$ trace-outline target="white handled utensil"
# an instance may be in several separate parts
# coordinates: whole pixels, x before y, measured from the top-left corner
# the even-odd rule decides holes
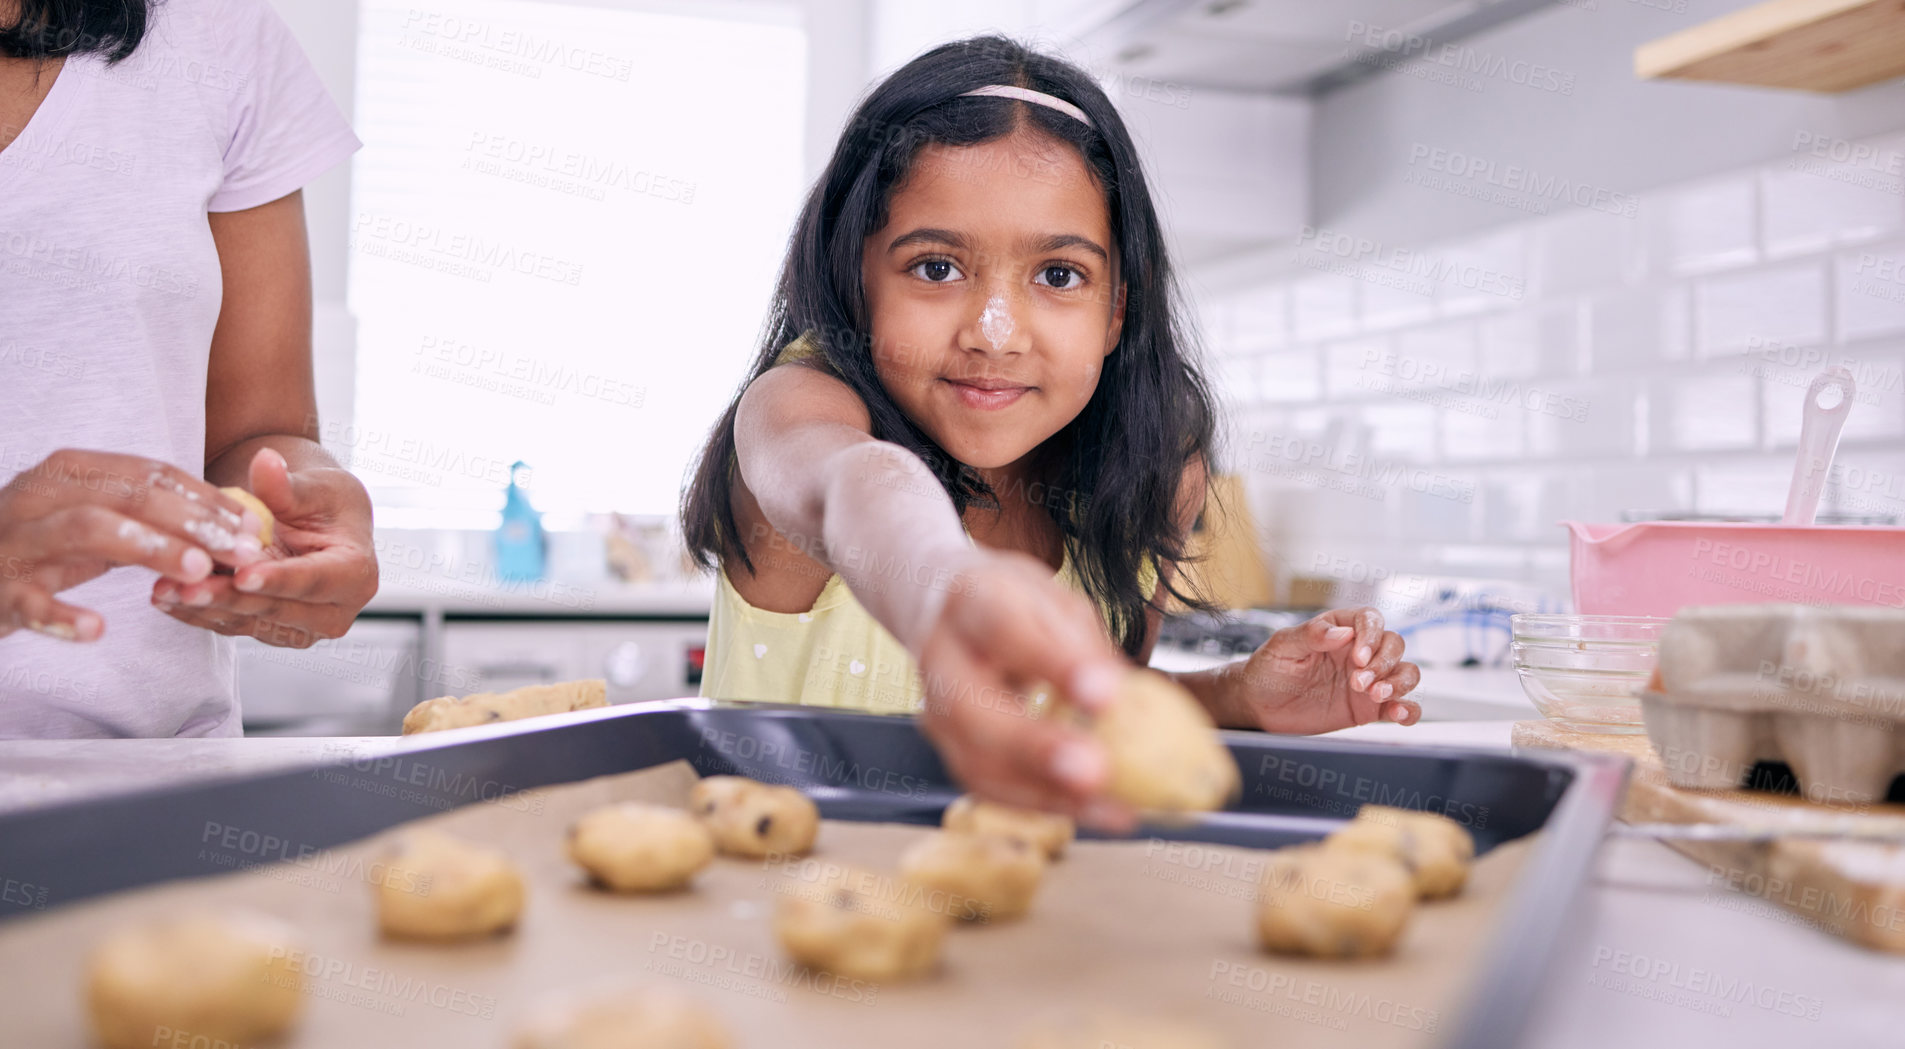
[[[1803,412],[1797,459],[1782,522],[1785,526],[1808,526],[1813,525],[1824,487],[1856,389],[1852,374],[1844,367],[1834,366],[1821,373],[1809,386]]]
[[[1880,826],[1831,824],[1802,827],[1786,825],[1742,825],[1707,823],[1614,823],[1608,831],[1614,837],[1677,841],[1731,843],[1768,843],[1783,840],[1831,840],[1886,845],[1905,845],[1905,826],[1894,824]]]

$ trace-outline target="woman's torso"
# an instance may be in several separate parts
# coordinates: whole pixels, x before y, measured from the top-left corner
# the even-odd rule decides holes
[[[222,303],[222,273],[207,214],[245,150],[259,151],[258,137],[280,130],[246,104],[290,79],[284,68],[251,69],[247,43],[282,29],[260,0],[172,0],[155,6],[149,31],[133,55],[113,65],[96,55],[69,56],[32,118],[0,155],[0,479],[11,479],[65,446],[161,459],[197,475],[204,469],[208,353]],[[232,641],[171,619],[150,606],[151,572],[121,568],[62,594],[65,601],[100,612],[107,625],[104,637],[81,653],[70,643],[20,632],[0,641],[0,737],[143,736],[238,734]]]

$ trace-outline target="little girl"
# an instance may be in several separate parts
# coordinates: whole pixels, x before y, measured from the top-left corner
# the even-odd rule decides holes
[[[704,696],[918,713],[951,772],[971,789],[1004,802],[1063,811],[1100,825],[1128,825],[1131,814],[1101,797],[1107,762],[1094,741],[1059,719],[1038,718],[1026,694],[1054,682],[1083,710],[1102,709],[1128,665],[1147,663],[1168,598],[1204,607],[1177,579],[1188,533],[1203,507],[1214,426],[1211,397],[1195,366],[1139,155],[1115,107],[1085,71],[1000,37],[949,43],[915,59],[873,90],[853,117],[798,219],[759,354],[742,389],[712,432],[683,503],[684,532],[699,561],[718,573],[702,688]],[[1332,611],[1274,636],[1246,661],[1177,677],[1224,726],[1313,733],[1382,718],[1412,724],[1420,709],[1404,697],[1420,679],[1374,608]]]

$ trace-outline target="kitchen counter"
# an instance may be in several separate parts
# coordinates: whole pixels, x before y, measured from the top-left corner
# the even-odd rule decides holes
[[[544,581],[501,585],[487,580],[476,582],[411,573],[386,579],[364,610],[372,615],[519,617],[525,618],[574,616],[646,618],[706,618],[711,608],[714,589],[712,576],[662,582],[631,584],[614,581],[587,583]]]
[[[1896,1045],[1905,992],[1905,957],[1877,954],[1815,931],[1772,904],[1712,885],[1704,868],[1654,842],[1611,838],[1602,848],[1597,871],[1539,995],[1527,1045],[1603,1049],[1609,1045],[1765,1047]],[[0,741],[0,809],[35,806],[102,793],[149,788],[200,778],[386,755],[416,744],[400,737],[58,741]],[[1333,735],[1381,743],[1507,749],[1511,720],[1362,726]]]
[[[368,759],[405,749],[412,741],[395,735],[366,737],[285,737],[47,740],[0,740],[0,812],[202,780],[263,773],[328,763]]]
[[[707,618],[714,593],[714,576],[685,568],[680,573],[667,568],[640,582],[626,582],[608,573],[603,535],[599,527],[548,531],[545,579],[530,581],[498,580],[492,529],[408,528],[380,524],[375,533],[380,569],[380,588],[365,610],[383,616],[519,618],[560,617],[625,618]],[[675,557],[680,553],[671,543],[658,541],[648,555],[653,566],[664,566],[663,546]]]
[[[1526,695],[1514,670],[1507,667],[1430,667],[1422,668],[1422,681],[1411,696],[1422,705],[1424,722],[1537,719],[1540,715]],[[1232,661],[1237,657],[1211,655],[1158,646],[1149,665],[1161,671],[1180,672],[1203,670]]]
[[[1552,964],[1529,1025],[1529,1046],[1598,1049],[1621,1045],[1682,1047],[1897,1046],[1905,1008],[1905,957],[1874,952],[1814,930],[1776,904],[1710,883],[1707,868],[1657,842],[1612,837],[1603,844],[1595,877]],[[1508,749],[1513,721],[1370,724],[1331,735],[1374,742]]]

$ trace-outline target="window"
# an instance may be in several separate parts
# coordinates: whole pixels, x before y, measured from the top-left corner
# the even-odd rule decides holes
[[[358,321],[354,418],[348,429],[327,428],[324,441],[365,481],[378,505],[380,525],[493,528],[513,460],[531,464],[531,499],[559,525],[588,512],[673,513],[685,470],[739,380],[757,339],[802,190],[807,42],[796,7],[773,3],[571,5],[520,0],[459,0],[430,7],[408,0],[362,0],[356,126],[365,146],[353,168],[349,302]]]

